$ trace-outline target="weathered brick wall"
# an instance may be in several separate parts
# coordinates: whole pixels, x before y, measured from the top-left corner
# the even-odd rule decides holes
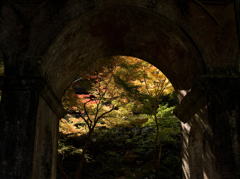
[[[197,77],[205,73],[205,66],[200,53],[193,41],[186,35],[184,31],[172,21],[161,15],[153,14],[148,10],[131,7],[113,7],[101,12],[95,12],[89,13],[78,18],[73,21],[59,33],[43,58],[42,65],[42,71],[48,78],[56,94],[62,95],[62,92],[75,75],[86,65],[93,63],[93,61],[106,56],[117,55],[126,55],[135,56],[151,63],[160,69],[169,78],[175,89],[189,90]]]
[[[17,121],[23,121],[26,131],[16,130],[12,136],[8,136],[5,140],[12,140],[16,150],[12,152],[9,162],[14,164],[16,151],[20,150],[21,156],[27,155],[25,149],[17,146],[18,134],[24,134],[20,140],[24,143],[24,135],[30,135],[34,137],[27,137],[29,147],[29,151],[34,158],[29,157],[24,161],[21,157],[10,173],[14,176],[28,176],[31,172],[35,178],[55,178],[55,159],[57,134],[56,133],[57,124],[55,119],[62,115],[62,107],[58,104],[65,89],[77,72],[99,58],[114,55],[122,55],[135,56],[151,63],[160,69],[170,80],[177,91],[180,102],[178,113],[186,124],[182,124],[183,171],[186,179],[207,178],[236,178],[240,176],[236,171],[239,164],[236,160],[239,156],[239,103],[233,97],[231,101],[224,102],[230,94],[213,93],[205,94],[205,87],[199,90],[193,86],[201,75],[226,75],[238,77],[239,71],[239,50],[237,38],[233,1],[200,1],[160,0],[156,1],[148,0],[100,0],[96,1],[82,0],[45,1],[41,0],[17,0],[7,1],[0,1],[0,48],[2,49],[5,61],[5,79],[17,79],[18,76],[21,82],[13,80],[13,85],[6,80],[0,80],[0,87],[3,91],[4,103],[1,107],[1,118],[3,125],[1,129],[2,135],[19,128]],[[46,79],[48,87],[41,90],[25,89],[25,79],[35,79],[40,77]],[[29,171],[19,169],[20,164],[27,161],[29,167],[33,161],[33,170]],[[17,86],[29,92],[17,91],[11,94],[16,97],[15,101],[8,90]],[[16,114],[11,114],[7,108],[15,107]],[[29,113],[29,109],[38,111],[37,116]],[[227,107],[232,101],[235,106],[234,110]],[[0,164],[9,170],[11,168],[5,166],[7,162],[3,160]],[[228,126],[226,131],[221,125],[221,120]],[[199,167],[195,164],[196,160],[203,164]],[[11,130],[7,129],[9,123],[13,124]],[[21,106],[26,105],[31,106],[25,109]],[[221,149],[221,145],[231,145]],[[4,147],[11,143],[4,143]],[[1,155],[5,155],[3,149]],[[230,164],[234,159],[234,165]],[[32,127],[27,129],[28,124]],[[41,153],[44,157],[36,154]],[[238,93],[236,90],[231,93]],[[230,115],[231,110],[235,111]],[[51,162],[51,169],[48,167]],[[222,156],[221,152],[226,152]]]
[[[31,90],[15,89],[14,90],[12,86],[9,90],[6,85],[2,90],[3,92],[2,100],[0,106],[0,136],[1,134],[0,143],[1,143],[0,148],[0,169],[1,167],[0,174],[1,178],[5,179],[10,178],[30,178],[33,161],[34,143],[36,126],[36,122],[35,120],[37,111],[38,103],[38,96],[37,92]]]
[[[209,78],[204,78],[205,88],[202,86],[197,89],[195,88],[185,97],[175,111],[176,115],[179,115],[180,119],[187,123],[182,124],[182,160],[184,176],[186,178],[223,179],[240,178],[239,169],[240,165],[239,164],[240,149],[239,145],[240,141],[239,118],[239,86],[240,82],[239,78],[207,77]],[[195,98],[197,93],[201,93],[201,98]],[[180,111],[187,109],[191,112],[186,111],[184,114]]]
[[[40,96],[38,109],[37,114],[36,123],[35,138],[33,161],[33,166],[31,178],[33,179],[40,178],[49,178],[53,179],[56,178],[57,167],[58,147],[58,134],[59,128],[58,130],[59,119],[46,102],[43,97]]]
[[[209,121],[212,128],[214,141],[213,139],[214,152],[215,154],[216,172],[219,174],[218,178],[240,178],[240,170],[239,172],[240,164],[240,136],[239,113],[239,108],[240,104],[239,103],[240,99],[239,94],[239,89],[233,89],[231,85],[229,89],[217,89],[209,91],[208,97],[209,101],[208,111],[209,113]],[[240,84],[238,81],[238,85]]]
[[[187,1],[180,3],[174,0],[168,1],[163,0],[159,1],[141,1],[137,0],[131,1],[124,0],[110,1],[105,0],[97,1],[62,1],[63,3],[59,5],[59,2],[51,1],[45,2],[41,1],[27,2],[15,0],[10,3],[6,2],[2,3],[1,14],[1,27],[2,31],[0,44],[7,55],[22,53],[22,62],[28,57],[34,65],[39,59],[46,51],[58,33],[73,19],[89,13],[100,11],[106,11],[108,8],[124,6],[137,7],[161,14],[179,25],[193,40],[200,50],[206,65],[209,72],[214,73],[214,68],[222,69],[221,73],[236,73],[236,67],[238,63],[238,50],[236,29],[235,25],[234,6],[232,2],[208,4],[206,3],[200,4],[195,1]],[[29,42],[29,45],[24,45],[25,42]],[[33,57],[37,59],[30,59]]]
[[[182,157],[183,179],[207,179],[216,178],[215,163],[215,156],[213,150],[213,135],[211,127],[208,120],[207,101],[206,97],[202,97],[196,104],[199,110],[191,119],[191,120],[186,123],[181,123],[182,145]],[[188,108],[191,110],[191,107]]]

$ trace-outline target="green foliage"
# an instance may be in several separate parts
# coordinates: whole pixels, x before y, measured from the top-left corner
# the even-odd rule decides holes
[[[75,124],[73,125],[76,126],[78,128],[85,126],[87,124],[84,122],[78,122]]]
[[[167,120],[168,118],[172,118],[175,116],[172,113],[172,112],[175,107],[175,106],[169,108],[168,106],[167,108],[168,104],[164,104],[166,105],[159,105],[159,107],[158,107],[156,115],[158,119],[158,125],[163,127],[167,127],[162,124],[166,124],[168,123]],[[147,118],[148,118],[148,123],[147,121],[144,125],[143,123],[143,127],[148,126],[155,126],[154,115],[142,115]],[[177,118],[174,123],[173,121],[175,120],[169,120],[170,126],[174,125],[176,121],[179,121]]]
[[[122,173],[131,178],[136,178],[143,177],[134,172],[117,171],[107,164],[116,164],[127,170],[121,163],[123,155],[114,150],[127,150],[134,148],[136,154],[141,155],[149,154],[151,157],[146,160],[152,159],[152,156],[156,156],[157,149],[161,153],[162,142],[174,142],[178,136],[175,127],[170,125],[175,123],[170,120],[161,120],[164,118],[173,116],[171,113],[174,107],[168,108],[167,105],[159,105],[162,100],[160,97],[173,91],[173,88],[168,80],[161,72],[151,65],[138,59],[123,57],[114,57],[107,66],[102,66],[104,59],[98,61],[93,70],[88,69],[80,75],[81,79],[78,83],[86,89],[91,95],[90,99],[82,98],[76,98],[73,94],[73,90],[68,89],[63,99],[63,103],[66,108],[85,112],[86,116],[80,116],[85,122],[89,130],[89,136],[84,148],[73,147],[62,145],[59,153],[69,153],[69,155],[77,154],[81,154],[79,169],[76,173],[77,176],[82,169],[83,163],[87,150],[89,146],[95,146],[94,150],[99,156],[92,160],[102,167],[101,172],[106,171],[108,174],[112,172],[112,177]],[[65,127],[65,131],[75,131],[79,133],[82,127],[79,120],[75,125],[79,130],[72,129],[67,123],[59,126]],[[143,118],[133,116],[133,109],[145,114]],[[140,126],[151,126],[151,131],[141,133]],[[102,128],[98,126],[104,124],[109,125],[110,122],[111,127],[117,128],[118,132],[114,131],[114,129]],[[109,157],[104,164],[104,157],[109,156]],[[146,172],[148,177],[152,174]],[[101,159],[101,151],[104,155]],[[106,149],[103,151],[99,150],[102,148]],[[96,178],[96,176],[92,176],[89,178]],[[114,122],[109,121],[115,118]],[[98,146],[93,144],[98,142]],[[158,132],[160,130],[161,137]],[[109,179],[109,176],[104,177]],[[123,61],[127,59],[129,61]],[[115,110],[116,106],[118,110]],[[161,140],[155,140],[161,138]],[[145,175],[143,172],[141,175]]]
[[[99,106],[103,104],[108,106],[121,107],[121,113],[116,114],[117,117],[123,116],[127,117],[132,110],[136,110],[142,113],[147,114],[153,114],[153,106],[157,104],[155,103],[160,101],[160,96],[172,92],[173,88],[165,76],[156,68],[152,65],[146,62],[136,58],[130,57],[118,56],[113,57],[105,58],[99,60],[81,72],[78,77],[82,77],[77,83],[82,86],[92,95],[96,97],[95,101],[100,100]],[[78,110],[83,111],[83,104],[86,103],[86,100],[81,100],[74,97],[72,90],[67,90],[63,98],[63,105],[68,109],[74,106]],[[92,107],[89,113],[96,110],[96,108]],[[88,109],[90,109],[90,103],[88,103]],[[106,110],[103,108],[99,107],[99,109]],[[101,64],[106,64],[104,66]],[[113,111],[110,113],[113,114]]]
[[[160,172],[159,176],[155,175],[152,170],[145,168],[145,164],[152,160],[152,158],[156,133],[156,129],[150,126],[134,128],[124,127],[117,129],[115,128],[103,130],[96,130],[93,134],[90,146],[86,155],[86,159],[82,171],[81,178],[92,178],[99,179],[119,177],[123,176],[134,179],[139,178],[161,178],[165,179],[169,178],[180,179],[181,173],[181,166],[180,155],[181,149],[179,125],[179,121],[173,118],[159,119],[159,123],[162,139],[162,155],[161,159]],[[78,161],[76,156],[79,156],[83,148],[87,135],[77,136],[73,137],[68,135],[60,134],[59,151],[59,155],[62,156],[62,164],[65,172],[71,177],[75,171],[75,166],[77,165]],[[135,157],[132,163],[125,163],[125,156],[127,151],[134,151],[134,155]],[[141,133],[136,131],[141,129]]]
[[[98,130],[96,129],[92,136],[91,143],[87,152],[85,155],[85,162],[83,166],[81,177],[84,178],[94,178],[98,179],[119,177],[124,176],[131,178],[164,178],[162,179],[172,178],[181,179],[181,165],[180,154],[181,150],[180,133],[180,124],[179,120],[175,118],[171,118],[172,116],[171,112],[173,108],[168,108],[167,105],[159,105],[157,116],[159,117],[158,124],[160,132],[162,148],[161,163],[159,167],[160,172],[157,177],[153,170],[145,168],[147,163],[152,160],[155,143],[156,129],[153,117],[152,115],[143,115],[146,117],[133,116],[133,115],[126,119],[127,123],[123,127]],[[81,154],[87,135],[87,134],[79,136],[67,135],[60,133],[59,146],[59,154],[62,159],[62,165],[68,176],[72,176],[75,171],[75,167],[79,161],[75,159]],[[135,158],[132,164],[125,163],[125,156],[127,151],[134,151]],[[161,142],[158,142],[158,149]],[[148,121],[140,121],[148,119]]]
[[[169,105],[167,104],[163,105],[159,105],[158,109],[157,110],[157,115],[156,113],[157,117],[161,118],[166,117],[174,117],[174,114],[173,116],[172,112],[175,107],[175,106],[168,108],[167,106]]]
[[[158,102],[162,105],[168,104],[168,107],[176,106],[178,103],[178,99],[175,91],[172,92],[166,95],[162,95],[160,98],[160,102]]]

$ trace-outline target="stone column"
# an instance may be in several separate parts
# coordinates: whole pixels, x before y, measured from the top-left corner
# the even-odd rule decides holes
[[[185,179],[196,179],[195,173],[199,173],[197,178],[212,179],[240,179],[240,150],[239,146],[240,138],[240,121],[239,117],[240,111],[240,78],[229,76],[202,76],[196,83],[188,94],[183,99],[179,105],[175,108],[174,113],[182,122],[182,150],[183,171]]]
[[[209,130],[207,118],[207,101],[204,95],[205,94],[203,85],[195,84],[192,88],[190,92],[183,98],[178,106],[174,110],[174,114],[181,120],[182,152],[181,150],[182,155],[182,159],[183,179],[206,179],[206,172],[208,176],[214,176],[208,173],[213,173],[212,170],[214,170],[212,166],[213,163],[211,158],[204,158],[206,151],[204,151],[204,144],[208,144],[203,137],[205,132]],[[207,171],[206,170],[204,174],[205,166],[208,166],[209,170]]]
[[[240,112],[240,90],[235,88],[236,84],[240,84],[237,79],[230,82],[225,79],[222,79],[217,81],[222,84],[222,88],[208,90],[208,115],[210,124],[212,128],[213,134],[213,150],[215,157],[215,162],[217,177],[217,179],[240,179],[240,144],[239,146],[240,138],[240,120],[239,116]]]
[[[1,80],[2,85],[2,98],[0,112],[0,169],[0,178],[6,179],[25,178],[31,178],[31,171],[33,163],[34,141],[35,136],[36,120],[37,110],[38,106],[39,94],[37,90],[32,87],[39,85],[34,80],[30,80],[27,85],[25,80],[20,79],[22,78],[15,78],[8,77]]]
[[[24,179],[37,178],[42,179],[51,178],[55,178],[56,174],[57,139],[58,129],[58,119],[65,114],[61,111],[61,105],[56,97],[50,89],[43,78],[39,77],[13,77],[5,76],[0,79],[0,86],[3,93],[0,108],[0,178],[5,179],[14,179],[19,178]],[[41,114],[44,109],[48,115],[43,115]],[[42,174],[36,175],[37,170]]]

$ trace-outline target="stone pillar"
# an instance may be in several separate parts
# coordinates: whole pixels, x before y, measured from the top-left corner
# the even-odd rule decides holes
[[[217,177],[217,179],[240,179],[240,144],[239,146],[240,138],[240,120],[239,116],[240,112],[240,89],[234,89],[235,84],[227,83],[226,80],[217,80],[226,86],[222,88],[208,90],[208,115],[210,124],[212,128],[213,134],[213,149],[215,157],[215,162]],[[238,83],[236,79],[234,83]]]
[[[203,149],[202,145],[203,145],[202,133],[202,129],[201,128],[197,122],[196,118],[192,123],[191,128],[189,135],[189,143],[188,147],[189,159],[190,177],[192,179],[203,179],[203,161],[202,157],[203,153],[202,149]]]
[[[50,178],[55,178],[56,174],[57,138],[58,130],[58,120],[60,116],[64,115],[64,113],[57,115],[61,108],[56,105],[59,102],[46,84],[44,79],[40,77],[5,77],[0,78],[0,86],[3,93],[0,108],[0,174],[0,178],[6,179],[27,178],[25,179],[35,178],[43,179]],[[50,115],[41,115],[43,106],[45,111]],[[42,173],[38,175],[36,176],[36,171],[40,171]],[[53,117],[50,120],[49,117]]]
[[[30,82],[26,85],[24,80],[13,78],[5,78],[2,82],[4,84],[2,88],[2,98],[0,112],[0,166],[0,178],[6,179],[21,178],[31,178],[31,174],[33,162],[34,143],[36,123],[36,119],[38,104],[39,96],[38,92],[30,87],[31,86],[37,85]]]
[[[195,104],[194,108],[199,108],[193,116],[187,115],[191,119],[185,123],[181,121],[182,155],[182,159],[183,179],[215,179],[215,174],[214,159],[212,156],[212,145],[210,145],[212,139],[212,135],[211,130],[208,123],[207,116],[207,109],[206,105],[207,105],[205,97],[201,97]],[[189,106],[188,109],[194,111],[193,107]]]
[[[174,113],[182,122],[182,160],[184,179],[193,179],[197,178],[210,179],[240,179],[240,150],[239,146],[240,138],[240,118],[239,120],[240,108],[240,80],[238,77],[208,76],[202,76],[187,95],[183,99],[179,105],[175,108]],[[196,178],[195,173],[199,173]]]
[[[182,151],[182,159],[183,179],[208,179],[204,176],[208,175],[214,178],[212,174],[214,169],[212,166],[213,163],[211,158],[204,157],[207,152],[204,149],[204,145],[209,143],[205,141],[204,134],[209,130],[207,118],[207,101],[205,95],[204,89],[202,85],[196,84],[191,90],[182,100],[179,105],[175,108],[174,113],[181,121]],[[209,170],[205,171],[206,166],[208,166]]]
[[[188,123],[185,123],[185,125],[182,121],[181,124],[181,151],[182,167],[182,171],[183,179],[190,179],[190,172],[189,161],[190,163],[189,158],[189,153],[188,149],[189,143],[189,135],[191,127],[192,126]]]

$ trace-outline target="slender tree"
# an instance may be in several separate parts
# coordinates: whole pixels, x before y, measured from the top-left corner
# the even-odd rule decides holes
[[[159,130],[157,113],[158,113],[157,109],[159,104],[161,100],[161,96],[168,94],[174,90],[171,84],[164,74],[157,69],[157,68],[150,64],[139,59],[135,59],[139,66],[135,72],[134,70],[134,75],[130,77],[130,80],[123,80],[127,78],[120,78],[120,74],[117,78],[116,83],[121,86],[132,95],[128,95],[134,98],[136,105],[141,106],[142,113],[146,113],[154,115],[155,125],[156,123],[157,132],[155,140],[155,147],[153,155],[153,159],[156,173],[158,173],[159,169],[161,153],[162,146],[161,143],[161,139]],[[160,144],[159,152],[157,162],[156,160],[157,150],[157,146],[159,142]],[[125,67],[123,64],[122,69],[126,68],[130,68],[131,73],[132,72],[131,65]],[[129,76],[127,70],[121,70],[126,73],[121,76]]]

